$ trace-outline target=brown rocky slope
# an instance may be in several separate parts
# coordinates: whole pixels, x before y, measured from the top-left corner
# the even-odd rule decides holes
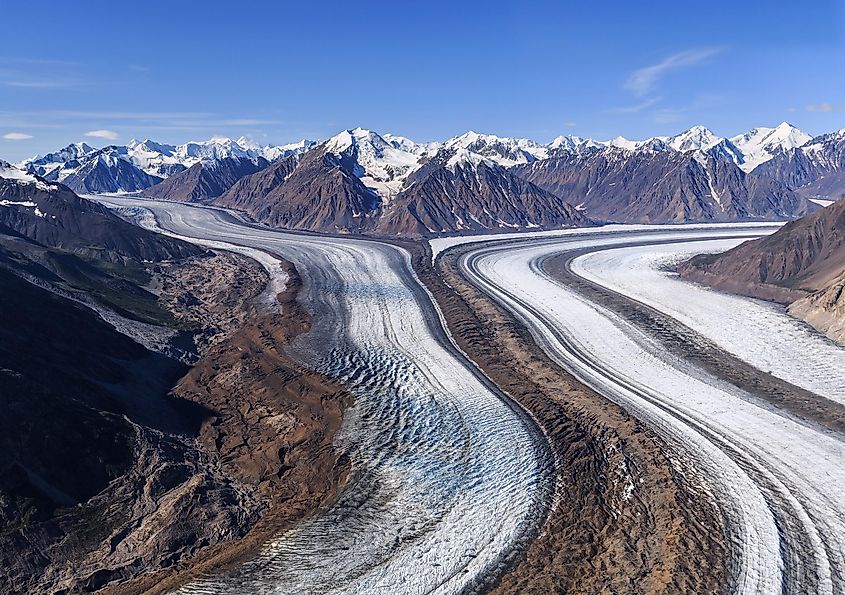
[[[341,387],[300,368],[284,354],[283,347],[292,337],[308,328],[308,317],[294,300],[300,286],[294,269],[279,312],[255,311],[249,300],[262,289],[266,276],[255,262],[223,253],[150,265],[160,308],[174,325],[200,334],[201,360],[192,368],[150,351],[114,330],[90,309],[21,279],[21,256],[0,272],[0,316],[4,341],[0,353],[0,398],[7,413],[0,425],[5,456],[0,466],[0,590],[9,594],[59,591],[135,593],[171,588],[196,572],[240,559],[268,538],[332,499],[347,469],[332,445],[348,397]]]
[[[693,486],[665,455],[661,441],[624,411],[563,372],[534,343],[529,333],[499,306],[465,281],[455,263],[459,254],[455,249],[438,257],[436,268],[431,265],[431,254],[418,245],[403,244],[412,251],[415,270],[436,299],[459,346],[501,388],[531,412],[548,437],[558,461],[559,483],[563,488],[544,528],[522,557],[487,591],[494,594],[529,593],[646,593],[721,592],[727,587],[726,546],[721,528],[723,523],[707,495]],[[631,480],[635,495],[627,498],[625,490]]]
[[[676,223],[702,221],[731,221],[747,219],[788,219],[805,214],[810,207],[806,201],[784,185],[768,178],[745,173],[729,160],[710,153],[638,150],[634,151],[618,148],[576,151],[513,168],[516,174],[582,209],[585,215],[597,220],[628,223]]]
[[[788,224],[770,236],[746,242],[727,252],[716,255],[698,255],[677,267],[682,277],[728,291],[790,305],[790,312],[807,321],[837,340],[843,340],[841,329],[843,318],[842,278],[845,273],[845,201],[838,201],[830,206]]]
[[[74,195],[68,188],[13,173],[18,179],[0,179],[0,392],[0,448],[0,593],[23,593],[119,591],[137,592],[177,581],[187,568],[221,563],[243,555],[267,537],[332,499],[344,476],[345,464],[331,445],[348,398],[342,388],[299,367],[284,354],[284,344],[309,326],[308,314],[295,302],[300,283],[293,267],[278,311],[251,302],[266,287],[267,275],[257,263],[243,257],[207,250],[133,226],[96,204]]]

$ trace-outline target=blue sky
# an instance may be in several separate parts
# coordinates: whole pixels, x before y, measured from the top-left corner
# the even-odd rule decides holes
[[[604,139],[619,135],[635,138],[674,133],[701,122],[723,136],[786,120],[814,134],[845,127],[845,2],[820,0],[809,3],[769,1],[647,2],[332,2],[148,2],[52,2],[49,9],[18,1],[3,6],[4,31],[0,47],[0,158],[16,160],[82,139],[96,146],[148,137],[166,142],[246,134],[261,142],[283,143],[303,138],[324,138],[357,125],[421,140],[442,139],[470,129],[545,141],[563,133]]]

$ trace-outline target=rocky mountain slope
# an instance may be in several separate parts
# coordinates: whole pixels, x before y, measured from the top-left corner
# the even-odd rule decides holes
[[[700,255],[682,264],[678,271],[683,277],[722,289],[790,305],[790,311],[841,341],[845,338],[841,331],[845,323],[845,296],[842,291],[845,280],[845,201],[840,201],[786,225],[782,229],[767,237],[747,242],[720,255]]]
[[[778,220],[795,218],[845,194],[845,174],[842,166],[845,134],[839,133],[813,138],[786,122],[772,128],[757,128],[726,139],[699,125],[672,136],[657,136],[638,141],[619,137],[605,142],[563,135],[546,144],[470,131],[442,142],[418,143],[404,137],[357,128],[343,131],[318,145],[309,141],[279,146],[262,146],[245,138],[212,140],[168,145],[147,140],[97,150],[81,143],[21,164],[27,170],[84,192],[143,192],[145,196],[171,200],[209,202],[243,210],[260,221],[276,226],[327,232],[428,235],[483,230],[528,229],[572,225],[586,218],[599,221],[664,223],[697,221]],[[574,205],[581,215],[574,217],[566,205]]]
[[[146,231],[123,220],[98,203],[81,198],[61,184],[52,183],[21,171],[0,160],[0,228],[5,233],[23,236],[43,245],[80,256],[109,262],[136,261],[154,261],[191,256],[203,252],[194,245]]]
[[[414,237],[435,235],[446,232],[476,232],[484,230],[553,228],[568,226],[584,226],[593,223],[562,199],[517,176],[495,161],[463,149],[454,149],[447,145],[431,160],[409,177],[405,188],[392,203],[384,207],[384,211],[375,228],[382,234]],[[506,160],[513,154],[508,149]]]
[[[765,176],[783,183],[792,188],[798,193],[810,199],[835,200],[845,197],[845,128],[835,133],[822,135],[812,139],[799,147],[777,153],[772,159],[755,169],[755,173]]]
[[[515,176],[498,162],[527,158],[517,144],[510,144],[497,137],[470,136],[438,146],[419,146],[404,140],[395,144],[370,131],[355,129],[340,134],[304,155],[298,162],[281,160],[263,171],[244,178],[218,199],[213,204],[244,210],[258,220],[273,226],[333,232],[377,233],[381,235],[421,237],[439,233],[491,229],[522,229],[587,224],[588,220],[558,198]],[[480,150],[496,159],[476,153],[472,149]]]
[[[255,158],[239,157],[228,157],[220,159],[202,160],[187,169],[175,174],[160,182],[141,191],[144,197],[185,202],[203,202],[220,196],[239,180],[245,176],[258,172],[268,166],[269,162],[262,157]]]
[[[219,564],[247,553],[333,497],[347,469],[332,445],[348,395],[325,378],[298,369],[279,348],[309,326],[308,316],[296,303],[298,277],[291,266],[282,309],[255,307],[251,301],[266,285],[267,275],[258,264],[240,256],[207,250],[129,224],[98,204],[75,196],[68,188],[0,162],[0,396],[0,448],[0,593],[81,593],[116,587],[131,593],[160,588],[190,564]]]
[[[380,197],[355,174],[362,173],[357,164],[334,153],[324,145],[307,153],[297,162],[295,156],[280,160],[265,170],[244,178],[216,200],[215,205],[243,210],[259,221],[272,226],[296,229],[336,232],[360,232],[365,228],[367,218],[374,215],[380,204]]]
[[[781,184],[755,174],[747,174],[719,153],[719,143],[715,143],[705,152],[695,149],[683,152],[642,148],[634,150],[615,147],[566,152],[558,156],[514,168],[516,174],[574,205],[588,217],[599,220],[632,223],[676,223],[694,221],[730,221],[750,219],[778,219],[791,218],[804,214],[810,208],[806,201]]]

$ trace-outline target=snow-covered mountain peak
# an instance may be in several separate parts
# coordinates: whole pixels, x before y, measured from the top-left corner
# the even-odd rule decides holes
[[[287,157],[291,155],[300,155],[316,145],[317,141],[303,139],[297,142],[280,145],[268,145],[259,148],[260,154],[266,159],[271,162],[281,158]]]
[[[337,154],[342,153],[353,147],[364,144],[368,144],[380,148],[390,145],[387,141],[375,132],[358,127],[357,128],[344,130],[327,140],[325,143],[327,151]]]
[[[443,144],[439,142],[418,143],[403,136],[387,133],[381,137],[395,148],[400,150],[420,156],[432,155]]]
[[[608,146],[623,149],[630,151],[636,150],[645,141],[638,141],[630,140],[620,135],[606,142]]]
[[[408,144],[413,142],[403,139],[408,143],[391,143],[376,132],[360,128],[356,128],[343,131],[326,141],[324,145],[326,151],[352,161],[353,172],[365,185],[373,190],[381,197],[388,200],[400,191],[408,175],[419,167],[420,155],[411,150]]]
[[[234,142],[243,148],[248,149],[257,150],[259,151],[263,148],[260,144],[250,137],[242,135],[243,136],[238,137]]]
[[[762,163],[770,160],[776,153],[799,147],[808,143],[813,137],[785,121],[773,128],[763,127],[755,128],[746,133],[730,138],[734,145],[741,151],[745,158],[740,167],[746,171],[750,171]]]
[[[585,140],[580,137],[572,135],[561,135],[552,140],[547,146],[552,150],[573,150],[585,143]]]
[[[94,148],[84,142],[76,142],[54,152],[48,153],[42,156],[38,155],[32,158],[23,161],[20,165],[24,168],[29,164],[45,165],[52,164],[64,163],[68,161],[79,159],[84,156],[89,154],[95,152]]]
[[[444,148],[458,150],[463,149],[493,161],[505,167],[532,162],[538,159],[545,159],[548,155],[548,148],[528,139],[518,139],[507,137],[501,137],[491,134],[481,134],[474,131],[469,131],[446,141],[443,145]]]
[[[451,154],[445,164],[447,168],[453,171],[457,168],[468,166],[475,170],[483,164],[489,167],[497,166],[497,162],[491,159],[487,158],[480,154],[461,147],[447,149]]]
[[[176,147],[175,156],[187,167],[203,160],[219,160],[227,158],[255,158],[254,154],[230,138],[215,136],[208,140],[202,141],[191,141]]]
[[[38,189],[46,191],[57,188],[55,185],[48,184],[39,179],[33,174],[17,167],[3,160],[0,160],[0,179],[8,180],[20,184],[34,184]],[[8,201],[1,201],[0,206],[7,206],[9,204],[24,204],[29,205],[29,203],[11,203]],[[3,202],[7,203],[4,205]]]
[[[692,127],[688,130],[667,139],[667,145],[678,151],[708,150],[723,140],[723,139],[704,126],[698,125]]]
[[[637,149],[643,151],[658,152],[673,151],[673,148],[668,144],[667,139],[659,137],[653,137],[639,143]]]

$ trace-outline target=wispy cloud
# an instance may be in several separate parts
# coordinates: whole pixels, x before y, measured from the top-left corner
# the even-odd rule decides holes
[[[845,104],[835,104],[824,102],[826,103],[809,104],[805,106],[805,111],[810,112],[820,112],[824,113],[835,112],[841,112],[845,111]]]
[[[562,122],[563,126],[569,128],[574,127],[576,126],[576,122],[569,120]]]
[[[0,61],[6,63],[32,65],[68,66],[78,66],[82,64],[80,62],[63,60],[59,60],[51,58],[46,59],[38,58],[28,58],[9,56],[5,55],[0,57]]]
[[[635,113],[640,112],[654,106],[662,100],[662,97],[652,97],[634,105],[615,108],[611,111],[618,113]]]
[[[85,133],[85,137],[101,138],[111,140],[115,140],[119,138],[119,134],[114,131],[103,129],[98,130],[93,130]]]
[[[10,87],[37,89],[48,89],[73,86],[75,83],[70,81],[58,80],[10,80],[3,83],[3,84]]]
[[[70,121],[76,122],[79,127],[107,126],[111,128],[174,131],[200,131],[212,129],[230,128],[237,129],[256,127],[285,125],[285,121],[273,119],[252,117],[239,117],[209,112],[168,112],[76,110],[23,110],[21,111],[0,111],[0,126],[10,128],[45,128],[68,127]]]
[[[46,110],[35,112],[25,112],[29,115],[65,118],[90,119],[130,120],[143,121],[160,121],[174,119],[207,118],[215,117],[215,114],[207,112],[147,112],[125,111],[99,111],[95,110],[91,111],[77,110]]]
[[[635,70],[629,77],[624,86],[638,96],[644,96],[651,92],[663,77],[670,73],[682,70],[699,64],[724,51],[724,47],[709,47],[686,50],[669,56],[658,63]]]
[[[17,132],[10,132],[3,135],[3,139],[14,141],[19,141],[31,139],[33,138],[33,136],[25,133]]]

